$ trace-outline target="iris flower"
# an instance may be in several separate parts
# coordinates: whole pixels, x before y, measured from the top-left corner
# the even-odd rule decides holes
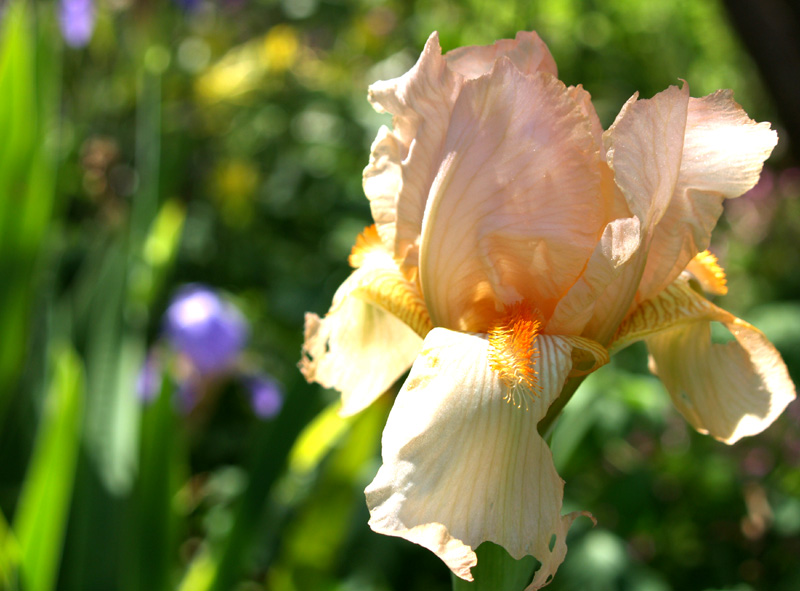
[[[376,110],[393,114],[392,128],[379,130],[363,180],[375,224],[359,237],[349,260],[355,270],[337,291],[327,316],[307,315],[301,368],[307,379],[342,392],[342,414],[352,414],[366,407],[411,368],[391,410],[382,438],[382,466],[366,491],[372,530],[417,542],[437,554],[457,576],[471,581],[477,546],[488,540],[503,546],[516,559],[531,554],[542,563],[528,589],[538,589],[549,582],[566,554],[566,533],[578,513],[562,515],[563,485],[542,435],[584,376],[607,362],[610,354],[638,340],[647,341],[653,371],[662,379],[678,409],[695,428],[728,443],[764,430],[796,395],[780,354],[757,329],[712,304],[699,292],[722,293],[725,274],[706,249],[726,198],[735,198],[753,187],[778,138],[768,123],[754,123],[726,90],[691,99],[686,81],[645,100],[632,96],[609,129],[603,131],[587,90],[559,82],[553,57],[535,32],[523,32],[490,46],[461,48],[442,55],[436,33],[430,37],[416,66],[400,78],[371,85],[368,98]],[[721,323],[733,336],[726,344],[711,343],[711,323]]]

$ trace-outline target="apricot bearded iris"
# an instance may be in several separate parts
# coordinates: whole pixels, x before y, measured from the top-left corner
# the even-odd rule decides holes
[[[693,286],[719,291],[725,274],[705,252],[725,199],[739,196],[754,185],[778,138],[768,124],[751,121],[727,90],[691,99],[687,82],[645,100],[630,98],[609,130],[604,132],[586,90],[559,82],[553,57],[536,33],[524,32],[490,46],[461,48],[442,55],[436,34],[431,35],[417,64],[402,77],[372,85],[368,98],[377,110],[393,114],[393,129],[380,129],[363,179],[375,224],[360,236],[349,259],[355,270],[337,291],[325,318],[308,313],[301,369],[307,379],[341,391],[343,415],[364,409],[411,367],[392,409],[382,439],[383,465],[366,491],[371,526],[376,532],[403,537],[435,552],[457,576],[470,581],[478,544],[488,540],[501,545],[515,558],[533,554],[542,564],[529,589],[546,585],[566,555],[566,533],[579,512],[561,516],[563,485],[536,425],[558,409],[583,376],[606,363],[610,352],[644,339],[651,351],[651,367],[662,379],[680,411],[698,429],[729,443],[767,428],[796,394],[780,355],[758,330],[710,303]],[[724,345],[711,344],[710,322],[723,322],[736,339]]]

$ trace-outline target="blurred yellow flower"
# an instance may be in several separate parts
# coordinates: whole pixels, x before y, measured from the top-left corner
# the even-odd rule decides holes
[[[219,208],[224,220],[228,223],[235,226],[242,225],[248,222],[252,216],[253,198],[258,185],[259,178],[258,171],[252,162],[239,159],[231,159],[219,163],[213,171],[213,197]]]
[[[376,225],[360,236],[349,261],[356,269],[338,290],[324,319],[308,313],[301,369],[307,379],[341,390],[344,414],[361,411],[411,367],[383,433],[383,465],[366,491],[371,526],[376,532],[403,537],[433,550],[457,576],[470,581],[478,544],[488,540],[501,545],[515,558],[533,554],[542,564],[528,589],[546,586],[566,555],[566,532],[580,512],[561,516],[563,485],[536,425],[562,406],[583,376],[607,362],[609,353],[643,338],[651,349],[652,369],[661,377],[680,411],[697,428],[729,443],[766,428],[796,394],[777,350],[755,328],[711,304],[690,287],[695,283],[720,293],[725,273],[704,253],[725,200],[750,190],[778,139],[768,124],[753,123],[725,90],[699,99],[690,98],[688,84],[668,89],[649,100],[629,99],[610,129],[604,132],[586,90],[560,83],[552,56],[536,33],[521,33],[486,47],[465,47],[442,55],[436,34],[431,36],[417,64],[402,77],[373,85],[368,96],[376,110],[393,114],[393,129],[379,130],[363,182]],[[710,322],[726,325],[736,340],[723,346],[710,343]]]
[[[295,30],[290,25],[275,25],[263,36],[249,41],[230,50],[199,77],[196,82],[196,90],[199,96],[208,102],[236,99],[261,86],[268,74],[281,74],[292,67],[297,59],[300,51],[300,43]]]
[[[300,45],[295,29],[288,25],[276,25],[269,30],[263,39],[261,49],[261,60],[267,69],[277,72],[280,72],[291,68],[297,57]]]

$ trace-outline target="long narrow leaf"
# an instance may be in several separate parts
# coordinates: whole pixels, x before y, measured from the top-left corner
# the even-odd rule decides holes
[[[133,545],[128,549],[129,569],[124,581],[125,588],[132,590],[147,589],[153,591],[165,591],[170,588],[171,569],[177,554],[176,536],[177,520],[172,501],[176,493],[181,475],[179,426],[176,415],[170,382],[165,380],[163,389],[157,399],[143,411],[141,425],[139,473],[134,487],[133,510],[129,542]]]
[[[84,373],[82,363],[72,348],[66,346],[55,353],[53,379],[47,395],[33,453],[15,517],[14,526],[21,552],[21,570],[26,589],[30,591],[47,591],[54,588],[62,550],[63,541],[73,487],[81,434],[84,398]]]

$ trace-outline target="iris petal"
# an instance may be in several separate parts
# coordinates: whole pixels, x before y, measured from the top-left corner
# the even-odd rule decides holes
[[[552,313],[557,302],[581,274],[608,219],[601,190],[601,161],[589,120],[563,83],[544,71],[529,77],[519,72],[510,61],[502,57],[489,75],[466,82],[455,106],[442,161],[426,207],[420,256],[420,282],[434,325],[467,332],[484,332],[502,307],[522,300],[534,302],[546,320]]]
[[[689,99],[679,176],[668,208],[655,229],[650,254],[639,291],[642,299],[650,298],[671,283],[686,267],[695,255],[709,247],[711,233],[722,212],[724,199],[738,197],[753,187],[758,181],[764,162],[776,145],[777,135],[768,123],[757,123],[749,118],[742,108],[733,100],[732,92],[725,90],[700,98]]]
[[[325,387],[338,389],[342,395],[342,415],[354,414],[367,407],[399,378],[410,366],[417,354],[422,342],[421,336],[431,328],[428,316],[415,285],[406,279],[386,250],[372,246],[367,252],[354,253],[351,259],[362,263],[337,290],[330,310],[324,319],[310,313],[305,317],[305,339],[300,369],[308,381],[316,381]]]
[[[757,434],[769,426],[797,395],[785,364],[777,350],[758,329],[716,306],[691,289],[687,280],[680,278],[656,297],[642,303],[622,324],[612,348],[617,350],[639,340],[646,340],[651,356],[651,370],[661,378],[677,408],[696,429],[730,444],[745,436]],[[711,322],[723,323],[734,339],[726,343],[712,343]]]
[[[403,537],[435,552],[457,576],[471,581],[470,568],[476,564],[475,548],[486,539],[501,545],[516,559],[533,554],[542,564],[532,588],[544,586],[564,559],[566,532],[576,515],[561,516],[563,482],[556,473],[550,450],[537,431],[537,424],[560,392],[573,366],[573,346],[568,338],[537,335],[537,393],[527,411],[504,401],[505,386],[489,364],[489,344],[486,337],[435,328],[426,338],[422,349],[391,411],[382,439],[383,465],[366,491],[372,529],[380,533]],[[551,537],[556,536],[551,550]]]

